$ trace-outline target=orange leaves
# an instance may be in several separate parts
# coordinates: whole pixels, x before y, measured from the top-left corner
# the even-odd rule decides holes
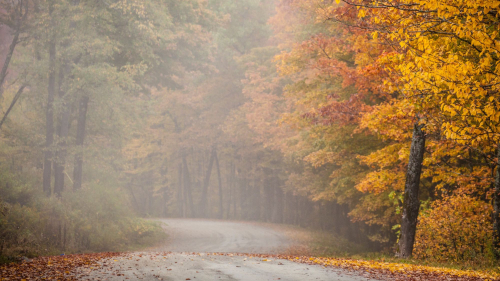
[[[395,100],[375,106],[373,111],[364,115],[361,120],[360,124],[360,128],[366,128],[378,135],[383,139],[387,139],[399,141],[408,141],[411,137],[411,131],[415,109],[414,105],[407,99],[401,99],[399,100]]]
[[[422,214],[419,219],[414,253],[417,258],[441,261],[473,261],[480,262],[493,258],[493,249],[491,244],[493,232],[490,222],[492,211],[492,206],[484,202],[465,195],[453,195],[453,196],[434,202],[431,210]]]
[[[1,266],[0,267],[0,280],[36,280],[40,279],[51,280],[79,280],[87,276],[88,271],[102,266],[99,262],[100,260],[120,255],[117,253],[98,253],[96,254],[68,255],[49,257],[44,257],[36,258],[31,261],[24,261],[21,263],[13,263]]]

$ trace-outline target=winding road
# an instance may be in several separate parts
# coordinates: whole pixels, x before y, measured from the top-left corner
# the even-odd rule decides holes
[[[284,234],[271,228],[250,223],[206,220],[182,219],[162,219],[165,230],[169,235],[169,241],[164,245],[145,252],[134,252],[116,258],[103,261],[105,265],[100,269],[88,272],[88,280],[239,280],[250,281],[273,280],[323,280],[348,281],[375,280],[348,272],[316,265],[301,264],[281,259],[256,257],[250,254],[278,254],[294,244]],[[230,253],[247,253],[250,255],[230,254]],[[229,253],[224,255],[212,253]]]

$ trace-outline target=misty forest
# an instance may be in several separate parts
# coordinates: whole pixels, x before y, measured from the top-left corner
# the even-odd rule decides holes
[[[268,254],[297,266],[317,264],[367,272],[384,280],[417,280],[500,280],[500,91],[500,1],[489,0],[0,0],[0,265],[0,280],[27,278],[37,263],[36,274],[70,280],[72,269],[165,243],[180,247],[168,229],[191,222],[200,224],[192,233],[230,224],[291,233],[291,239],[307,241],[277,253],[240,248],[232,250],[181,249],[177,252],[230,252]]]

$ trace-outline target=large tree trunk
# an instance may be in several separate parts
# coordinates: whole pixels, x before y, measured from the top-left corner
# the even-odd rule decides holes
[[[422,131],[424,125],[419,123],[420,120],[417,120],[414,126],[406,179],[403,201],[403,209],[401,227],[401,236],[399,240],[399,257],[404,258],[410,258],[412,254],[414,243],[418,216],[420,204],[419,195],[420,176],[421,176],[423,158],[425,150],[425,132]]]
[[[497,256],[500,256],[500,141],[497,145],[497,168],[495,176],[494,189],[494,206],[493,219],[494,239],[494,245],[497,251]]]
[[[53,35],[49,45],[49,71],[48,92],[48,96],[46,108],[46,139],[44,160],[43,183],[43,190],[47,196],[51,196],[51,185],[52,163],[53,152],[52,151],[52,146],[54,139],[54,132],[53,107],[55,92],[55,79],[56,57],[56,42],[55,35]]]
[[[217,171],[218,179],[219,197],[219,211],[218,218],[221,219],[223,218],[223,196],[222,189],[221,176],[219,163],[216,150],[214,147],[213,153],[215,157],[215,162]]]
[[[79,106],[77,125],[76,144],[78,150],[75,156],[75,160],[73,178],[73,187],[76,191],[82,187],[83,163],[83,153],[86,125],[87,113],[88,107],[89,97],[85,96],[80,99]]]
[[[64,78],[64,73],[68,71],[68,67],[66,65],[60,69],[59,80],[59,99],[63,100],[62,104],[63,108],[58,121],[57,136],[58,134],[56,155],[54,163],[54,193],[59,196],[61,196],[61,194],[64,189],[64,178],[66,158],[67,151],[66,150],[66,138],[68,137],[70,124],[71,110],[70,104],[62,89],[62,85]]]
[[[67,138],[69,134],[71,113],[71,103],[62,88],[65,74],[71,73],[72,67],[66,60],[59,72],[58,86],[59,98],[62,102],[62,108],[58,122],[57,134],[58,134],[56,155],[54,165],[54,191],[59,197],[64,189],[65,171],[66,158],[67,154]],[[71,20],[70,27],[74,32],[75,22]],[[75,6],[79,4],[79,0],[73,0],[71,5]],[[78,57],[73,60],[73,63],[77,64],[81,57]],[[69,45],[70,41],[66,41],[63,45],[66,49]]]
[[[204,179],[203,183],[202,192],[199,205],[200,215],[203,217],[207,217],[206,206],[207,208],[208,194],[208,188],[212,171],[215,157],[215,148],[213,148],[210,158],[209,163]]]

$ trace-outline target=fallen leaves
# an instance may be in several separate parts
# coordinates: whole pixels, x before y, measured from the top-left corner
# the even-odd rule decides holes
[[[86,276],[87,272],[102,266],[99,261],[103,259],[121,255],[118,253],[97,253],[93,254],[80,254],[59,256],[43,257],[36,258],[28,262],[24,261],[21,263],[13,263],[0,266],[0,280],[31,280],[35,279],[54,280],[78,280]]]
[[[368,261],[348,259],[303,256],[253,254],[227,253],[187,253],[188,255],[225,256],[243,256],[245,260],[254,258],[269,262],[277,260],[277,265],[286,266],[284,262],[278,260],[287,260],[298,263],[336,268],[364,276],[385,280],[402,280],[406,281],[421,280],[445,280],[449,281],[482,280],[500,280],[500,274],[492,272],[485,272],[466,270],[460,270],[408,264]],[[35,279],[54,280],[79,280],[88,276],[92,272],[117,262],[114,257],[126,255],[118,253],[99,253],[95,254],[87,254],[36,258],[31,261],[0,266],[0,280],[31,280]],[[111,275],[125,276],[118,271]]]
[[[397,280],[500,280],[500,274],[489,272],[485,272],[434,267],[409,264],[394,263],[371,261],[331,258],[322,258],[300,257],[298,259],[290,258],[289,260],[311,264],[317,264],[325,266],[339,267],[344,269],[348,269],[368,273],[373,276],[378,276],[382,275],[392,277]]]
[[[264,261],[270,258],[281,259],[285,259],[290,261],[312,265],[319,265],[327,267],[333,267],[355,272],[363,275],[384,280],[402,280],[406,281],[427,280],[440,280],[453,281],[478,280],[491,281],[500,280],[500,274],[493,272],[486,272],[467,270],[461,270],[445,268],[427,266],[408,264],[358,260],[350,259],[328,258],[305,256],[275,255],[247,254],[231,254],[236,255],[262,258]],[[214,253],[211,255],[228,255],[225,253]]]

